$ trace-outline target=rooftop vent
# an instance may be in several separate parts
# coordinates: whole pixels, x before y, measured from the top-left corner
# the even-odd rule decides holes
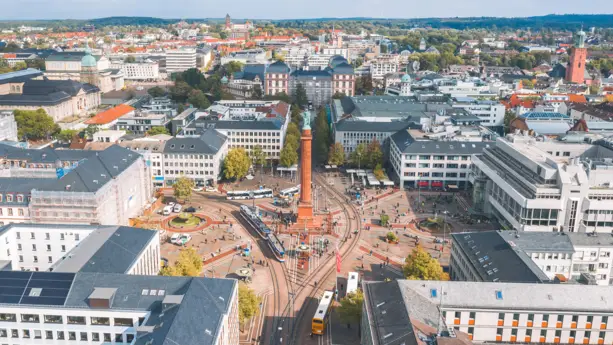
[[[92,309],[110,309],[117,289],[115,288],[95,288],[88,298],[89,304]]]

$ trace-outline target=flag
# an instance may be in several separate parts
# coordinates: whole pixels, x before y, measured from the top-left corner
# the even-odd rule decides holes
[[[340,273],[341,271],[341,257],[338,245],[338,241],[336,244],[335,250],[336,252],[336,269],[337,273]]]

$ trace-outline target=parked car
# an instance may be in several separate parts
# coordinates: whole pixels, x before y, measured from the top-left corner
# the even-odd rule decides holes
[[[170,243],[176,244],[181,237],[181,234],[175,233],[171,236],[170,241]]]
[[[204,188],[200,186],[197,186],[192,189],[195,192],[199,192],[204,190]]]
[[[167,205],[171,207],[174,207],[175,206],[175,202],[169,202]]]
[[[188,213],[192,213],[196,212],[196,209],[193,207],[188,207],[183,210],[183,211]]]
[[[205,191],[208,192],[217,192],[218,190],[216,188],[212,187],[206,187]]]
[[[167,207],[166,205],[162,211],[162,213],[165,217],[166,216],[170,215],[173,209],[173,207],[169,205]]]
[[[177,244],[182,246],[188,243],[192,239],[190,235],[186,234],[183,234],[179,239],[177,242]]]
[[[182,207],[183,206],[179,204],[175,204],[173,208],[173,212],[177,213],[181,212]]]

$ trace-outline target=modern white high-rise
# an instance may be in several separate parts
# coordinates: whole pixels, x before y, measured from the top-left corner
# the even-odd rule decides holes
[[[481,100],[470,98],[456,97],[451,104],[455,108],[464,109],[471,114],[477,116],[482,120],[481,125],[489,127],[494,126],[503,126],[504,124],[505,106],[499,102],[495,101]]]
[[[188,48],[181,48],[183,49],[170,50],[166,51],[166,70],[168,74],[178,72],[182,72],[191,68],[197,68],[197,53],[196,49]]]
[[[124,75],[124,79],[129,80],[156,80],[160,78],[159,69],[159,64],[156,62],[144,62],[140,63],[123,63],[121,66],[121,70]]]
[[[589,137],[570,136],[557,140],[541,137],[535,137],[525,134],[511,134],[504,138],[498,138],[494,146],[485,149],[482,155],[472,156],[473,167],[469,178],[473,185],[473,208],[477,211],[493,216],[506,228],[527,231],[603,232],[610,234],[613,230],[613,143],[610,139],[602,139],[589,143],[583,141]]]

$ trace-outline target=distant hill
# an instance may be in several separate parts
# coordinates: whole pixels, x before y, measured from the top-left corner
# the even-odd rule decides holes
[[[103,26],[123,26],[127,25],[138,26],[161,26],[170,24],[175,23],[179,20],[175,19],[166,19],[151,17],[109,17],[105,18],[101,18],[84,21],[87,23],[95,25],[96,27]]]

